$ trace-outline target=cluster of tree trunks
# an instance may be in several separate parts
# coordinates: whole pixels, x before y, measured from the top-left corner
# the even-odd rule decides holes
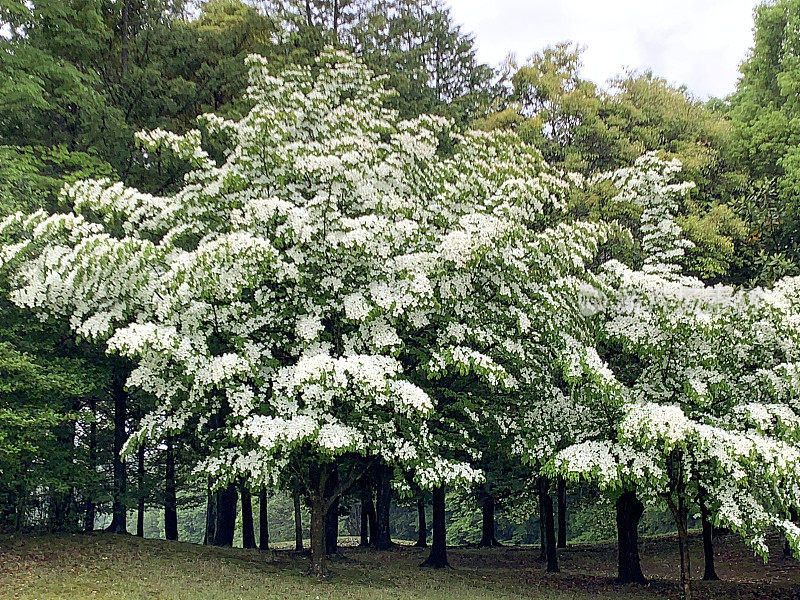
[[[214,546],[232,546],[234,537],[237,512],[238,493],[236,484],[230,484],[226,487],[210,493],[208,498],[206,524],[206,532],[205,543]]]
[[[259,491],[259,539],[257,547],[254,529],[251,492],[243,482],[208,493],[205,544],[232,547],[239,499],[242,507],[242,539],[244,548],[269,549],[268,495],[266,488]],[[360,491],[360,545],[384,550],[392,548],[390,526],[391,488],[392,468],[378,464],[369,476],[362,477]],[[616,519],[618,539],[618,583],[646,583],[639,558],[638,527],[645,508],[633,490],[626,490],[616,500]],[[542,556],[548,572],[559,572],[557,550],[566,546],[566,483],[561,477],[556,480],[556,497],[558,508],[557,531],[550,479],[542,475],[538,479]],[[316,548],[314,531],[321,533],[316,541],[324,556],[338,553],[339,497],[333,493],[339,486],[339,476],[336,465],[321,468],[325,475],[316,480],[328,510],[312,512],[312,548]],[[449,567],[446,544],[445,487],[440,485],[432,491],[432,542],[429,556],[421,565],[436,568]],[[166,539],[178,539],[174,440],[169,436],[166,441],[166,458],[164,515]],[[668,502],[676,520],[682,569],[681,596],[688,599],[689,592],[688,508],[679,489],[675,502]],[[713,527],[704,489],[699,488],[698,499],[702,521],[705,566],[703,579],[716,580],[713,544]],[[126,515],[121,501],[127,481],[124,461],[116,460],[114,466],[114,501],[112,507],[113,519],[108,531],[126,533]],[[496,499],[485,491],[482,506],[481,547],[501,546],[496,537]],[[120,384],[114,387],[115,413],[115,450],[118,454],[124,442],[127,394]],[[139,492],[137,535],[143,536],[144,494],[144,445],[137,450],[137,469]],[[300,491],[293,493],[296,551],[304,551]],[[417,498],[418,526],[417,547],[427,547],[428,531],[424,497]],[[71,504],[69,493],[55,499],[54,516],[56,524],[69,519]],[[84,508],[84,528],[92,530],[97,507],[88,500]],[[96,460],[96,447],[90,443],[89,461]],[[90,442],[95,439],[95,424],[91,423],[89,432]]]

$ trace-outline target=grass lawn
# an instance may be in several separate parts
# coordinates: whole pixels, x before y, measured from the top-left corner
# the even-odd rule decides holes
[[[428,599],[433,600],[511,599],[522,598],[552,600],[677,598],[678,556],[674,538],[642,540],[642,565],[651,582],[648,586],[618,586],[613,583],[616,556],[612,545],[582,546],[559,551],[562,573],[546,576],[535,547],[507,547],[495,549],[450,549],[449,556],[454,569],[435,571],[417,568],[427,551],[404,546],[385,553],[348,547],[331,565],[335,575],[330,582],[319,582],[303,576],[308,560],[284,549],[265,553],[249,550],[212,548],[191,544],[98,533],[36,537],[0,537],[0,599],[5,600],[82,600],[86,599],[167,600],[345,599],[380,600]],[[776,541],[773,558],[767,566],[730,536],[717,541],[717,570],[723,582],[695,582],[695,598],[746,599],[800,599],[800,563],[782,557]],[[703,564],[699,539],[693,539],[693,568],[698,579]]]

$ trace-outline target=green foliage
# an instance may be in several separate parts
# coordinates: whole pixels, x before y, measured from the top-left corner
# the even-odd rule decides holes
[[[667,158],[678,158],[684,166],[683,178],[696,183],[697,189],[691,201],[686,203],[680,223],[686,235],[697,244],[688,259],[690,272],[707,279],[725,279],[735,263],[735,244],[745,237],[745,224],[728,206],[747,180],[736,160],[732,127],[727,117],[691,97],[685,88],[675,88],[650,72],[629,74],[611,81],[610,91],[601,91],[592,83],[579,77],[582,49],[576,45],[562,43],[535,54],[521,68],[510,62],[512,92],[509,106],[474,123],[480,130],[513,129],[526,141],[538,147],[548,161],[567,171],[576,171],[586,175],[627,166],[645,152],[659,151]],[[640,210],[626,203],[610,202],[614,195],[596,186],[573,195],[572,210],[576,217],[618,221],[636,233]],[[618,257],[632,256],[626,249]]]
[[[3,306],[4,325],[0,330],[0,529],[17,529],[23,525],[24,508],[34,490],[43,485],[62,492],[75,482],[86,478],[87,473],[81,473],[73,459],[74,423],[77,418],[78,400],[98,392],[102,379],[72,348],[56,346],[53,328],[32,326],[25,315],[8,306]]]
[[[800,4],[797,0],[780,0],[760,5],[755,11],[755,41],[748,58],[741,66],[742,77],[736,92],[730,99],[729,112],[735,129],[736,149],[755,182],[744,195],[742,209],[752,229],[748,246],[742,261],[742,279],[769,282],[784,273],[796,273],[800,257],[796,241],[800,216],[800,108]]]
[[[687,250],[686,263],[687,272],[705,280],[723,279],[729,272],[736,259],[736,244],[744,240],[747,232],[747,227],[738,215],[726,204],[716,205],[705,213],[693,209],[696,205],[690,203],[690,213],[678,220],[687,238],[694,243],[694,247]]]
[[[18,210],[28,212],[41,208],[53,210],[57,207],[58,193],[65,182],[72,182],[89,177],[105,177],[114,174],[111,166],[91,152],[70,152],[64,144],[54,146],[0,146],[0,161],[3,165],[0,175],[0,213],[6,215]]]
[[[492,70],[477,61],[473,37],[464,33],[454,22],[449,9],[438,0],[394,0],[376,3],[353,32],[355,48],[368,66],[377,72],[389,74],[389,86],[398,92],[393,101],[403,117],[413,117],[423,113],[435,113],[450,117],[463,124],[475,117],[489,104]]]

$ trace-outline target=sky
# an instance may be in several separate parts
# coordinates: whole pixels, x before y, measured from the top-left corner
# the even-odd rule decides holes
[[[753,10],[760,0],[449,0],[453,18],[465,31],[474,33],[479,59],[493,66],[499,64],[509,52],[514,52],[521,63],[537,50],[562,41],[573,41],[585,46],[582,75],[600,84],[629,68],[639,70],[650,69],[673,84],[684,85],[698,98],[723,97],[733,92],[739,75],[738,68],[752,45]]]

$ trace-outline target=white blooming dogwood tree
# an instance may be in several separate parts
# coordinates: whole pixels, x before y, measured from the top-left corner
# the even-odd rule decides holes
[[[557,470],[571,477],[588,476],[607,489],[634,488],[645,496],[663,501],[674,516],[679,534],[683,598],[690,595],[687,518],[690,502],[698,500],[717,523],[738,532],[760,555],[767,556],[766,533],[777,527],[796,549],[800,540],[800,530],[787,516],[800,505],[800,403],[797,362],[800,357],[800,314],[797,310],[798,279],[786,279],[770,289],[738,290],[720,285],[711,287],[680,274],[677,262],[684,253],[670,206],[683,187],[668,180],[680,166],[649,155],[640,159],[635,167],[613,174],[623,195],[639,198],[644,209],[642,232],[646,260],[642,270],[635,270],[613,261],[605,265],[606,301],[601,338],[617,367],[595,412],[612,416],[613,429],[607,427],[559,453],[554,461]]]
[[[228,150],[217,162],[203,149],[201,133],[144,132],[138,136],[145,152],[169,150],[193,165],[181,189],[172,195],[155,197],[107,180],[80,181],[63,192],[72,213],[16,215],[2,223],[2,263],[13,282],[12,299],[18,304],[67,321],[78,335],[107,343],[109,351],[133,358],[137,365],[127,383],[157,398],[157,410],[143,418],[129,445],[179,431],[195,435],[208,452],[196,470],[221,484],[246,476],[254,485],[287,477],[302,485],[312,508],[312,574],[325,576],[324,519],[330,505],[376,461],[409,471],[422,488],[481,478],[464,453],[448,451],[441,429],[457,430],[458,422],[435,422],[445,411],[437,391],[457,377],[479,381],[485,390],[507,391],[538,378],[531,358],[562,324],[568,321],[570,300],[558,300],[605,234],[603,226],[582,224],[549,227],[551,215],[563,206],[566,184],[551,173],[537,152],[510,133],[456,133],[445,119],[426,116],[406,122],[384,107],[385,83],[348,55],[326,50],[313,66],[272,78],[262,57],[249,57],[251,111],[237,122],[206,114],[202,119],[207,135],[216,137]],[[346,457],[352,470],[330,486],[332,467]]]

